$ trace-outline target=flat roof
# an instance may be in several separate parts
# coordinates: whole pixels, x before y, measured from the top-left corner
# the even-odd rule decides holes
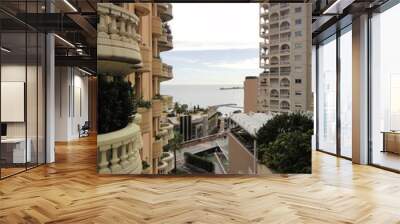
[[[230,118],[238,125],[242,128],[249,134],[255,137],[259,129],[272,118],[272,114],[260,113],[248,113],[250,114],[242,113],[236,113],[238,114],[233,114]]]

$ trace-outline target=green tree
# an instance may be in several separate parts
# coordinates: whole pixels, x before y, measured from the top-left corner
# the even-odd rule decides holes
[[[265,149],[262,160],[263,165],[264,164],[274,171],[280,173],[311,173],[311,140],[312,130],[306,132],[296,131],[284,133],[279,135],[276,140],[268,144],[268,146],[264,145]]]
[[[270,120],[265,124],[263,126],[257,133],[257,144],[259,147],[258,154],[258,158],[261,160],[263,157],[264,151],[269,144],[270,143],[276,140],[279,135],[285,133],[297,131],[301,132],[306,133],[311,130],[313,130],[313,120],[311,115],[305,113],[299,112],[296,112],[288,114],[282,114],[276,115]]]
[[[183,138],[181,134],[177,132],[174,132],[174,138],[170,140],[169,140],[168,144],[164,146],[164,151],[174,152],[174,168],[173,172],[176,173],[177,162],[176,155],[176,151],[180,151],[181,150],[181,146],[183,141]]]

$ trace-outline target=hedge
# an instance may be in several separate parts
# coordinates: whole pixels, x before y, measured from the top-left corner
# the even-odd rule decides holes
[[[189,164],[205,170],[208,172],[214,172],[215,166],[213,165],[215,164],[210,161],[204,158],[200,157],[196,155],[191,154],[191,153],[186,152],[184,153],[185,163]]]

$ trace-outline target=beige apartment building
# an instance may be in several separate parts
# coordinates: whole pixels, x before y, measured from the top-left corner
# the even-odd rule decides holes
[[[260,43],[260,66],[263,70],[259,77],[259,82],[257,108],[257,112],[272,112],[274,113],[296,111],[312,111],[313,105],[313,101],[311,83],[311,57],[312,51],[311,44],[311,4],[295,3],[260,3],[260,36],[263,40]]]
[[[258,86],[259,80],[258,82],[258,77],[254,76],[248,76],[245,78],[244,85],[244,113],[255,112],[257,111],[257,102]]]
[[[146,169],[141,169],[122,171],[122,173],[129,173],[162,174],[169,173],[173,168],[173,155],[168,152],[163,152],[163,147],[174,137],[173,125],[167,123],[165,111],[172,107],[172,96],[161,95],[159,83],[173,78],[172,66],[162,62],[161,53],[173,49],[171,30],[168,23],[172,18],[172,5],[168,3],[100,3],[98,7],[99,20],[98,31],[104,33],[98,37],[98,46],[99,64],[107,64],[99,68],[110,73],[119,73],[124,75],[134,86],[136,99],[138,103],[137,113],[132,124],[128,125],[128,130],[121,130],[109,138],[118,138],[117,144],[127,145],[128,153],[124,149],[112,148],[112,157],[107,157],[105,152],[103,161],[99,161],[101,174],[102,168],[107,173],[113,173],[113,167],[123,166],[123,162],[133,154],[140,158],[141,164],[135,164],[141,168],[143,160],[150,166]],[[105,55],[108,63],[101,63],[101,55]],[[110,38],[105,41],[100,41],[102,37]],[[116,57],[106,57],[112,54]],[[136,163],[140,159],[135,159]],[[103,158],[102,154],[98,157]]]

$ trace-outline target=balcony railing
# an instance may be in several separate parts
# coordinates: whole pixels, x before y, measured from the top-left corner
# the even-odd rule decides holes
[[[162,103],[160,99],[153,99],[152,102],[152,107],[153,117],[160,117],[162,113]]]
[[[165,80],[169,80],[173,78],[173,67],[167,64],[163,63],[162,66],[162,81]]]
[[[280,51],[281,54],[285,54],[290,53],[290,49],[284,49]]]
[[[138,41],[140,40],[140,36],[135,32],[138,25],[139,19],[135,14],[128,11],[123,8],[111,3],[99,3],[97,12],[99,17],[97,27],[97,41],[98,73],[118,74],[129,74],[135,69],[135,65],[139,65],[142,61]]]
[[[173,125],[168,123],[161,123],[160,125],[160,129],[163,130],[167,130],[168,134],[168,139],[170,140],[174,138],[174,136]]]
[[[174,169],[174,155],[170,152],[163,152],[161,156],[162,157],[162,161],[166,163],[167,163],[166,172],[169,173]]]
[[[113,132],[102,134],[98,134],[97,137],[98,163],[98,172],[101,174],[140,174],[142,171],[142,162],[139,151],[143,146],[142,138],[140,129],[138,125],[141,121],[141,117],[140,114],[136,114],[134,122],[129,123],[125,128]]]
[[[160,17],[163,22],[169,21],[173,18],[172,11],[172,4],[170,3],[158,3],[159,8],[163,10],[160,10]]]
[[[281,26],[280,29],[280,31],[285,31],[290,29],[290,26]]]

